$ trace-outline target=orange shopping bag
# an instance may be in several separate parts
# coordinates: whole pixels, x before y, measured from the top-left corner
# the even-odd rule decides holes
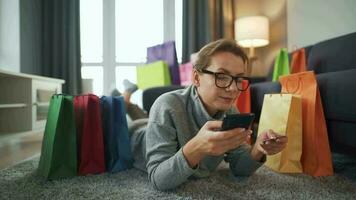
[[[297,73],[306,71],[306,60],[305,49],[303,48],[298,50],[297,50],[292,53],[291,68],[291,73]]]
[[[304,173],[314,176],[324,176],[333,175],[333,169],[329,144],[326,125],[321,99],[314,72],[310,71],[306,71],[286,76],[282,76],[279,80],[282,86],[282,92],[302,95],[302,106],[303,142],[302,155],[301,159]]]

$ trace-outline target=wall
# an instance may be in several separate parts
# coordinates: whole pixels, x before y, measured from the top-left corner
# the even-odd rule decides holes
[[[19,0],[0,0],[0,69],[15,71],[16,72],[20,72],[20,31],[19,8]]]
[[[287,21],[286,4],[286,0],[235,0],[235,4],[236,18],[246,16],[259,15],[263,15],[269,18],[270,28],[270,44],[264,47],[256,48],[255,51],[258,60],[253,63],[252,68],[252,72],[251,76],[266,76],[269,72],[272,65],[275,57],[281,48],[287,47]],[[247,54],[249,52],[246,50]]]
[[[287,28],[288,32],[288,49],[292,51],[294,44],[298,47],[302,47],[317,43],[317,42],[354,32],[356,32],[356,11],[355,13],[356,4],[356,0],[287,0],[287,20],[288,24]]]

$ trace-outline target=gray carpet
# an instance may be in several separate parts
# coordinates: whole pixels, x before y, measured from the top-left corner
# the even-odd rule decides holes
[[[295,175],[278,174],[271,171],[264,167],[260,168],[254,175],[248,178],[233,178],[229,173],[227,169],[221,169],[206,179],[192,180],[173,191],[166,192],[162,192],[154,190],[147,180],[147,175],[134,169],[114,174],[109,174],[93,175],[62,180],[54,181],[45,181],[37,176],[35,172],[40,158],[36,157],[6,169],[0,171],[0,199],[295,199],[356,199],[356,184],[343,176],[337,175],[329,177],[315,178],[301,174]]]

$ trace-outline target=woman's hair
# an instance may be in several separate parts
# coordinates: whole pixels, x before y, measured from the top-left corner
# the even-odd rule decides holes
[[[219,39],[204,46],[198,53],[197,59],[195,63],[194,68],[198,71],[207,67],[211,64],[211,59],[216,53],[225,52],[229,52],[237,56],[242,58],[242,59],[245,64],[248,62],[248,58],[240,46],[238,46],[235,40],[229,39]]]

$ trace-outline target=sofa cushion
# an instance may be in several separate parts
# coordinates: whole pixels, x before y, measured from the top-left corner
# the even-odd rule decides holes
[[[333,152],[337,152],[345,154],[352,155],[356,156],[356,134],[354,130],[356,130],[356,123],[351,123],[339,121],[331,120],[327,120],[327,126],[330,144]]]
[[[356,122],[356,104],[355,106],[356,98],[356,86],[355,82],[356,72],[356,63],[354,63],[354,69],[336,72],[325,73],[317,75],[317,79],[320,91],[324,109],[326,118],[332,120],[336,120],[348,122]]]
[[[164,93],[184,88],[184,86],[175,85],[171,85],[169,86],[160,86],[156,87],[148,88],[143,91],[142,96],[143,109],[149,113],[150,109],[154,102],[158,97]]]
[[[316,74],[328,72],[332,72],[350,69],[356,68],[356,37],[356,33],[352,33],[347,35],[342,36],[328,40],[315,44],[309,53],[307,66],[308,70],[314,70]]]

